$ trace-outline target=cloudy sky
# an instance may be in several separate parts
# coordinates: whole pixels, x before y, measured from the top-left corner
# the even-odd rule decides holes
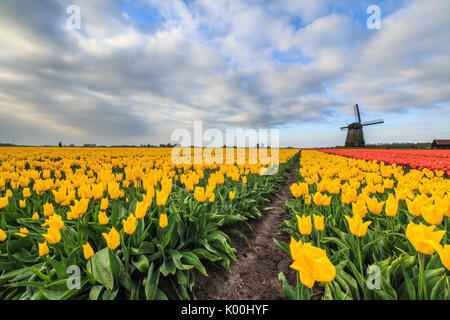
[[[352,104],[359,103],[363,121],[383,118],[386,123],[365,128],[366,143],[430,141],[434,138],[450,138],[450,0],[422,0],[418,1],[304,0],[137,0],[133,1],[93,0],[0,0],[0,141],[34,145],[63,143],[130,144],[156,144],[169,142],[172,131],[179,128],[191,129],[195,120],[202,120],[204,128],[231,128],[280,129],[281,146],[317,147],[343,145],[346,133],[338,128],[354,120]],[[366,22],[370,15],[366,11],[369,5],[378,5],[381,13],[381,29],[368,29]],[[78,5],[81,14],[80,29],[67,27],[69,5]]]

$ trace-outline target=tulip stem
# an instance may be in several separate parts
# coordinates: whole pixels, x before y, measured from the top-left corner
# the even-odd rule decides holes
[[[361,238],[357,237],[358,246],[357,246],[359,262],[361,274],[364,279],[364,276],[362,264],[361,247],[360,243],[360,239]]]
[[[303,284],[300,283],[300,274],[301,273],[297,272],[297,300],[304,300]]]
[[[426,284],[424,274],[425,255],[424,254],[419,252],[418,254],[419,262],[419,300],[427,299],[427,295]]]
[[[316,231],[317,233],[317,247],[320,248],[320,231]]]

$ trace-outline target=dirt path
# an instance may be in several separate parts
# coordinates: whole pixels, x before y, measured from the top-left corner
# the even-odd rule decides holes
[[[288,256],[274,243],[273,238],[283,242],[289,242],[290,238],[285,235],[278,235],[280,225],[284,219],[282,213],[285,202],[291,198],[290,186],[295,180],[295,174],[298,167],[298,161],[289,172],[289,178],[284,181],[278,194],[279,198],[275,196],[269,206],[274,208],[264,213],[260,220],[249,222],[255,232],[250,231],[247,227],[237,228],[246,235],[250,243],[251,249],[240,237],[230,236],[237,249],[237,262],[232,261],[230,272],[208,268],[207,272],[209,276],[205,277],[198,272],[194,292],[198,300],[216,300],[270,300],[283,299],[282,286],[277,274],[282,271],[290,284],[295,284],[296,278],[295,271],[288,267],[292,262]]]

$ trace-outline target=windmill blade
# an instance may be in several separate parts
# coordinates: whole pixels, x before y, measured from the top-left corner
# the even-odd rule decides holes
[[[361,123],[361,119],[360,115],[359,108],[358,104],[355,104],[354,107],[355,121],[359,122],[360,123]]]
[[[378,119],[376,120],[368,121],[361,124],[364,126],[377,124],[384,123],[384,120],[382,119]]]
[[[348,128],[348,126],[343,127],[339,128],[342,130],[340,131],[346,131],[344,130]]]

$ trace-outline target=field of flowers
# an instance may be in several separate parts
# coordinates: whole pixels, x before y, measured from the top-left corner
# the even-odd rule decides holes
[[[436,171],[442,171],[450,175],[450,150],[398,150],[376,149],[325,149],[324,152],[330,153],[363,160],[385,162],[383,163],[400,165],[420,170],[427,168]]]
[[[247,224],[247,219],[259,219],[269,196],[276,193],[288,170],[298,159],[298,150],[281,149],[279,155],[280,168],[277,174],[264,176],[268,165],[260,162],[256,164],[237,164],[235,154],[235,164],[211,164],[206,155],[203,164],[175,164],[171,156],[171,149],[149,148],[2,148],[0,155],[0,300],[71,299],[191,299],[195,278],[195,269],[206,275],[205,263],[227,270],[236,256],[229,234],[246,237],[233,227],[236,223]],[[192,157],[199,150],[191,149]]]
[[[277,243],[293,260],[291,267],[297,271],[297,283],[288,283],[283,273],[279,274],[285,296],[289,299],[311,299],[314,285],[321,293],[323,299],[450,299],[449,273],[450,265],[450,248],[448,236],[448,220],[450,216],[450,181],[443,170],[448,170],[448,158],[435,167],[440,155],[449,155],[444,152],[377,150],[327,150],[328,153],[311,150],[302,150],[297,182],[291,185],[291,191],[295,199],[284,206],[289,218],[282,225],[283,231],[291,235],[291,243]],[[428,165],[436,171],[421,167],[429,157]],[[409,166],[403,168],[395,163]],[[377,160],[385,162],[368,161]]]

